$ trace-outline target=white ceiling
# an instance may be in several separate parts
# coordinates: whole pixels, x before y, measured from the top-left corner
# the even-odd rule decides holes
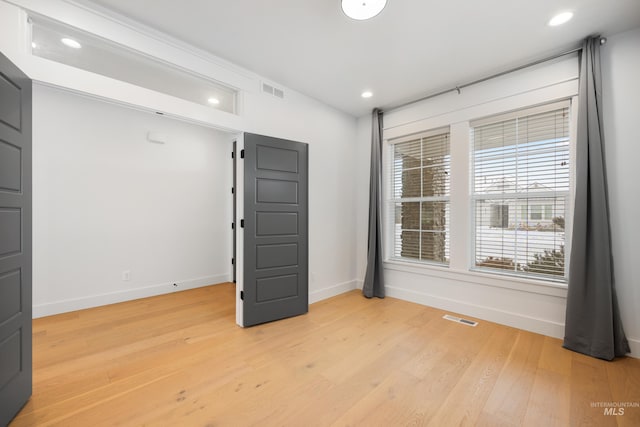
[[[373,107],[387,108],[462,84],[579,46],[582,39],[590,35],[610,35],[640,26],[640,0],[390,0],[380,15],[368,21],[354,21],[343,15],[338,0],[76,0],[80,4],[103,8],[144,24],[241,66],[355,116],[367,114]],[[559,28],[545,25],[554,14],[567,10],[574,11],[574,19]],[[374,97],[363,100],[359,95],[365,90],[373,91]]]

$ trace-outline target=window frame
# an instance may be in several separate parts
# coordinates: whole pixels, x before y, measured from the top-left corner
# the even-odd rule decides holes
[[[574,111],[576,104],[570,99],[566,99],[517,109],[503,113],[499,113],[468,121],[469,141],[468,153],[469,157],[469,203],[467,207],[470,219],[470,227],[471,237],[468,242],[469,256],[469,271],[490,275],[507,276],[524,279],[531,279],[544,282],[566,284],[568,283],[568,262],[570,254],[571,226],[573,219],[573,211],[575,168],[575,122],[577,115]],[[528,197],[518,197],[516,192],[491,195],[477,195],[474,191],[474,152],[472,132],[475,127],[498,123],[522,117],[563,109],[568,109],[567,127],[568,135],[569,183],[568,190],[528,193]],[[476,264],[477,235],[476,230],[476,202],[480,200],[488,201],[501,199],[506,200],[523,200],[541,198],[546,199],[564,197],[565,226],[564,239],[564,253],[565,265],[564,274],[555,276],[543,274],[522,273],[517,271],[478,267]],[[542,221],[545,214],[544,204],[527,206],[527,219],[533,220],[533,206],[540,206],[540,218],[536,221]]]
[[[446,262],[416,258],[403,257],[395,255],[395,238],[396,204],[404,202],[415,202],[420,204],[420,212],[422,212],[422,202],[442,202],[447,204],[450,213],[451,207],[450,180],[448,195],[444,196],[426,196],[401,198],[394,198],[393,180],[394,166],[394,149],[396,145],[421,139],[447,134],[449,150],[449,170],[451,166],[451,133],[450,126],[442,126],[421,132],[402,136],[384,141],[383,160],[383,204],[383,235],[386,241],[383,245],[383,253],[385,262],[394,262],[405,263],[444,268],[448,268],[450,264],[450,253]],[[422,243],[422,214],[420,214],[419,225],[419,242]],[[445,239],[450,240],[450,220],[445,227]],[[426,168],[422,165],[416,168],[421,170]],[[422,253],[421,245],[417,253]]]
[[[522,111],[557,103],[569,104],[569,135],[570,189],[565,212],[565,259],[569,261],[571,252],[571,235],[575,194],[575,143],[578,110],[577,79],[561,83],[549,90],[543,88],[519,93],[505,99],[495,99],[480,105],[466,105],[464,101],[460,108],[414,121],[401,122],[391,113],[386,117],[383,137],[382,194],[384,205],[382,209],[383,260],[385,269],[394,277],[402,272],[432,277],[439,283],[454,283],[458,281],[477,285],[524,291],[546,295],[561,296],[567,291],[567,281],[555,281],[531,275],[527,276],[471,268],[473,261],[474,230],[471,192],[470,157],[471,149],[470,124],[479,120],[509,114],[517,114]],[[450,130],[451,169],[450,194],[450,261],[448,267],[427,262],[393,258],[393,235],[389,223],[388,201],[391,189],[389,157],[394,155],[389,141],[395,142],[425,133],[425,129],[446,129]]]

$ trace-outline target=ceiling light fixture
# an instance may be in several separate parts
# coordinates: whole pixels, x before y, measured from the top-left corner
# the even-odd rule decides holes
[[[363,98],[370,98],[374,95],[373,94],[371,91],[366,91],[361,94],[362,99]]]
[[[548,23],[549,26],[558,26],[563,24],[567,22],[572,19],[574,13],[570,12],[564,12],[554,16]]]
[[[210,98],[208,98],[208,103],[215,105],[218,105],[220,103],[219,99],[212,97]]]
[[[355,20],[366,20],[374,17],[380,13],[384,8],[386,6],[387,0],[342,0],[342,9],[345,15]]]
[[[79,42],[73,39],[69,38],[62,38],[61,41],[64,44],[69,47],[76,49],[80,49],[82,46]]]
[[[37,48],[37,46],[36,42],[32,42],[31,45],[32,48],[35,49]]]

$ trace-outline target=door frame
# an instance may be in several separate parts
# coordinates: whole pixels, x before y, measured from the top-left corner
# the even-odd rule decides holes
[[[244,133],[240,133],[235,140],[235,157],[236,161],[235,174],[235,181],[236,185],[235,192],[236,196],[235,198],[236,202],[234,223],[235,225],[235,247],[236,257],[234,266],[236,273],[235,275],[236,283],[235,289],[236,293],[236,324],[241,327],[244,327],[244,307],[243,303],[244,279],[244,228],[240,226],[244,217],[244,161],[239,161],[241,158],[240,154],[244,149]]]

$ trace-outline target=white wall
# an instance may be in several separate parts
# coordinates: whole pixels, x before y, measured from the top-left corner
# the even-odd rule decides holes
[[[640,207],[637,184],[639,178],[638,159],[640,159],[640,129],[637,124],[640,113],[640,82],[638,78],[640,67],[640,28],[634,30],[609,37],[607,42],[601,49],[601,59],[603,79],[603,112],[605,135],[605,146],[608,181],[615,278],[618,297],[621,308],[622,321],[634,355],[640,356],[640,282],[637,272],[638,253],[640,255],[640,222],[638,218]]]
[[[34,317],[228,281],[232,248],[231,209],[232,164],[230,158],[232,135],[149,113],[137,111],[41,85],[35,85],[33,99],[33,234],[34,238],[33,289]],[[166,137],[165,145],[147,141],[148,131],[158,132]],[[130,270],[130,281],[123,281],[122,272]]]

